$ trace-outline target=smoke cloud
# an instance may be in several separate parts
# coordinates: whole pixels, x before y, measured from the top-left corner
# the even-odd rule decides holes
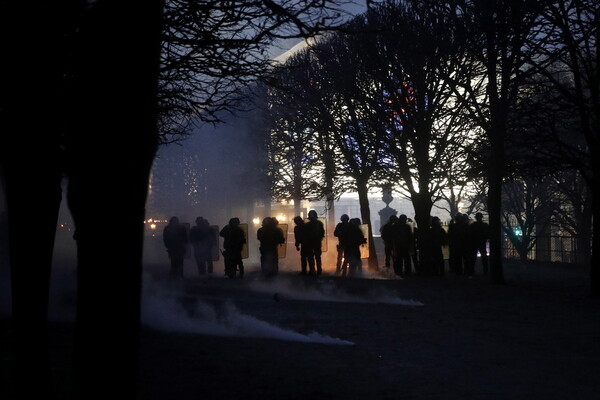
[[[239,311],[231,301],[227,301],[221,308],[198,301],[191,307],[182,305],[172,293],[146,280],[142,310],[142,320],[144,324],[158,330],[165,332],[191,333],[218,336],[264,338],[299,342],[341,345],[353,345],[354,343],[315,332],[304,334],[282,328]]]
[[[393,292],[385,289],[379,288],[360,295],[350,294],[338,288],[334,282],[326,280],[315,282],[310,286],[298,287],[293,285],[291,281],[283,279],[271,282],[259,281],[252,282],[250,286],[253,291],[268,293],[275,293],[279,298],[294,300],[337,302],[354,303],[389,304],[417,307],[420,307],[424,305],[421,301],[400,298]]]

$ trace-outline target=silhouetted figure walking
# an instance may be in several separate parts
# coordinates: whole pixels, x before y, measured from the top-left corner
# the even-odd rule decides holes
[[[388,220],[380,229],[380,234],[384,244],[385,267],[388,268],[393,264],[394,252],[394,233],[395,225],[399,218],[395,215],[391,215]]]
[[[470,253],[469,249],[470,245],[469,241],[468,222],[468,217],[458,212],[449,226],[450,259],[452,270],[457,275],[462,275],[467,272]]]
[[[336,267],[336,273],[338,274],[346,269],[348,265],[348,261],[344,254],[345,242],[344,235],[345,237],[345,232],[349,227],[349,217],[347,214],[343,214],[340,218],[341,223],[340,221],[336,226],[334,230],[334,236],[338,238],[338,243],[336,247],[337,252]]]
[[[318,276],[322,274],[322,263],[321,256],[322,252],[321,248],[323,239],[325,235],[323,223],[317,219],[317,214],[315,210],[311,210],[308,214],[308,220],[305,224],[306,239],[309,270],[309,274]]]
[[[362,264],[360,246],[366,243],[367,241],[360,227],[361,221],[357,218],[352,218],[349,222],[349,226],[345,233],[345,251],[344,256],[348,261],[348,276],[354,276],[362,274]],[[345,276],[345,269],[341,274]]]
[[[278,245],[285,243],[285,237],[275,218],[267,217],[263,219],[262,227],[257,230],[257,238],[260,243],[260,247],[259,248],[261,256],[261,272],[264,277],[271,277],[277,275],[278,271]]]
[[[229,223],[221,229],[220,236],[224,238],[223,246],[224,250],[223,252],[225,268],[225,273],[229,278],[234,279],[236,276],[236,272],[239,272],[239,278],[243,278],[244,274],[244,266],[242,260],[242,249],[246,241],[244,232],[240,227],[240,222],[239,218],[235,217],[230,219]]]
[[[439,218],[434,216],[431,220],[431,225],[428,236],[429,240],[429,244],[428,248],[431,259],[431,266],[433,275],[445,276],[445,265],[442,248],[443,246],[448,244],[448,235],[442,226]]]
[[[297,215],[294,219],[295,226],[294,229],[295,244],[296,250],[300,252],[301,275],[307,275],[308,257],[308,246],[306,242],[305,224],[303,218]]]
[[[488,275],[488,261],[487,248],[486,244],[489,239],[489,225],[483,221],[483,214],[479,212],[475,214],[476,221],[469,225],[469,235],[471,242],[471,250],[469,271],[473,276],[478,251],[480,255],[483,267],[483,275]]]
[[[196,217],[196,225],[190,229],[189,239],[193,249],[199,275],[203,276],[208,272],[209,277],[213,272],[212,250],[217,243],[214,233],[211,229],[208,221],[202,217]]]
[[[187,231],[184,225],[180,224],[178,217],[173,216],[163,230],[163,242],[167,250],[171,263],[170,278],[183,279],[183,274],[184,257],[186,250],[186,245],[188,241]]]
[[[406,215],[400,215],[397,222],[394,225],[394,248],[395,252],[394,269],[396,275],[411,275],[411,258],[410,254],[414,242],[413,235],[411,228],[407,223],[407,219]]]

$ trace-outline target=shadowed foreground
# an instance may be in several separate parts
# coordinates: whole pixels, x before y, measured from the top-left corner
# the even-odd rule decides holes
[[[403,280],[341,279],[324,276],[318,282],[284,274],[274,283],[261,283],[252,275],[243,281],[190,279],[164,289],[162,296],[181,308],[179,332],[167,332],[164,324],[154,322],[142,332],[140,398],[147,399],[323,399],[592,399],[600,388],[597,373],[600,368],[600,301],[588,298],[588,281],[585,272],[553,266],[525,266],[515,264],[506,266],[507,286],[494,286],[481,276],[471,279],[449,276],[445,278],[413,277]],[[208,322],[199,315],[206,309],[214,310],[213,320],[235,332],[238,320],[262,321],[267,325],[302,334],[317,332],[323,337],[339,340],[337,345],[250,337],[219,337],[192,333]],[[69,384],[63,377],[71,347],[72,327],[70,323],[53,323],[51,338],[58,392],[63,394]],[[393,299],[416,300],[412,303],[393,302]],[[2,359],[2,369],[6,368],[9,356]],[[332,301],[345,295],[345,302]],[[228,307],[236,310],[227,314]]]

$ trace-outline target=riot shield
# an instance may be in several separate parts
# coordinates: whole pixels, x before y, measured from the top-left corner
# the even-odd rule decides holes
[[[211,252],[212,261],[218,261],[220,252],[219,249],[219,227],[216,225],[211,225],[210,227],[211,233],[214,237],[214,240],[215,246],[212,247]]]
[[[365,259],[369,258],[369,228],[368,224],[360,224],[359,227],[363,234],[363,235],[367,241],[367,242],[361,245],[360,248],[361,259]]]
[[[249,258],[248,234],[248,225],[247,223],[243,223],[238,226],[243,230],[245,239],[245,244],[243,245],[241,255],[242,255],[242,259],[246,259]]]
[[[276,226],[282,230],[285,240],[283,244],[279,244],[277,248],[278,254],[278,258],[284,258],[286,257],[287,249],[288,226],[288,224],[279,224]]]

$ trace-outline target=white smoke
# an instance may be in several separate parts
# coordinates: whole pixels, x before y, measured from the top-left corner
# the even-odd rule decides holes
[[[314,332],[307,334],[303,334],[282,328],[239,311],[232,302],[228,301],[220,310],[213,306],[202,302],[196,302],[192,309],[183,306],[177,299],[177,295],[157,286],[150,281],[146,279],[142,307],[142,323],[157,330],[168,332],[190,333],[219,336],[264,338],[288,341],[342,345],[351,345],[355,343]]]
[[[301,287],[292,284],[289,280],[281,279],[274,281],[256,281],[250,284],[250,288],[255,291],[259,292],[276,294],[278,298],[293,300],[334,302],[357,303],[384,304],[390,304],[417,307],[424,306],[422,302],[411,299],[403,299],[399,297],[391,291],[380,288],[368,292],[359,296],[345,292],[337,287],[333,281],[325,280],[315,281],[313,284]]]

